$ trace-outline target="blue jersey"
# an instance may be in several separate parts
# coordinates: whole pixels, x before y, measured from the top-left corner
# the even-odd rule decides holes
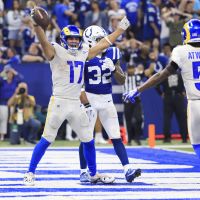
[[[154,69],[156,72],[159,72],[164,69],[167,65],[169,61],[169,58],[168,57],[163,55],[159,55]]]
[[[114,65],[120,58],[121,57],[119,49],[115,47],[111,47],[107,49],[105,53],[103,53],[101,57],[96,57],[86,62],[85,67],[84,75],[85,79],[85,91],[88,92],[96,94],[111,94],[112,92],[111,76],[112,74],[108,66],[105,66],[104,62],[105,58],[109,58],[113,61]]]
[[[138,20],[138,11],[140,3],[140,0],[122,0],[121,4],[121,8],[124,8],[126,12],[127,17],[129,20],[131,24],[132,25],[136,25]]]
[[[27,27],[23,30],[23,32],[22,33],[24,42],[25,50],[25,51],[29,51],[28,50],[30,46],[34,41],[35,40],[35,36],[32,36],[31,33],[31,29]]]
[[[60,29],[62,29],[66,26],[70,24],[69,23],[70,17],[66,15],[65,16],[65,11],[68,11],[69,9],[70,8],[66,5],[62,4],[56,4],[54,8],[53,13],[56,17],[57,19],[57,23]]]
[[[1,76],[0,79],[0,105],[7,105],[8,100],[11,98],[15,91],[19,83],[23,81],[23,76],[19,74],[17,75],[15,75],[12,82],[10,83],[9,84],[6,79],[5,81]]]
[[[161,31],[161,25],[160,12],[159,7],[156,6],[150,3],[147,3],[145,12],[144,17],[144,21],[143,34],[144,40],[154,39],[156,36],[154,30],[151,26],[150,24],[153,23],[155,24],[159,31]]]
[[[163,55],[160,54],[155,62],[154,71],[155,73],[159,72],[164,69],[167,65],[169,61],[169,58],[167,56]],[[150,61],[147,65],[148,67],[146,68],[148,68],[151,62]]]

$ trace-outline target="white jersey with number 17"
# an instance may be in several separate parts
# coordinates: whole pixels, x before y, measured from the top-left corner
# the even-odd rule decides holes
[[[185,88],[186,89],[187,99],[192,100],[200,99],[200,48],[194,47],[190,45],[183,45],[181,46],[177,46],[177,47],[173,49],[171,59],[173,61],[178,65],[181,70],[181,72]]]
[[[83,45],[82,49],[77,51],[78,52],[74,55],[70,54],[69,51],[64,48],[58,44],[56,43],[52,43],[55,49],[55,54],[54,58],[50,62],[50,67],[52,72],[53,92],[53,96],[62,98],[73,99],[79,99],[81,91],[81,88],[84,80],[83,73],[84,75],[84,70],[85,62],[88,56],[89,48],[85,45]]]

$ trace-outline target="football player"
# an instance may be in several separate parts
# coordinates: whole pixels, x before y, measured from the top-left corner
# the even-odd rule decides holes
[[[117,112],[113,102],[112,95],[112,89],[111,78],[113,74],[118,83],[124,84],[125,80],[125,76],[120,66],[120,52],[118,48],[114,47],[110,47],[92,59],[86,62],[85,69],[84,77],[85,83],[85,92],[82,92],[81,99],[82,103],[87,107],[91,106],[94,110],[96,114],[92,116],[98,116],[104,128],[112,142],[116,153],[120,160],[124,168],[125,177],[128,182],[132,182],[136,176],[140,176],[141,170],[139,169],[135,170],[131,168],[128,158],[127,153],[121,138]],[[94,47],[103,38],[107,36],[106,31],[102,28],[98,26],[94,25],[89,27],[84,31],[83,36],[84,41],[88,44],[90,48]],[[83,152],[83,142],[80,145],[80,160],[81,170],[80,181],[85,182],[89,181],[88,177],[86,160],[85,162]],[[93,130],[96,121],[96,117],[94,118],[90,117],[93,122]]]
[[[87,161],[90,174],[90,181],[94,183],[98,181],[105,183],[110,183],[114,181],[114,177],[108,177],[96,173],[96,156],[93,136],[93,132],[89,125],[89,119],[83,106],[81,106],[80,97],[81,89],[83,82],[83,76],[85,61],[91,59],[110,46],[129,26],[129,22],[126,17],[122,19],[116,31],[101,40],[97,45],[90,49],[82,43],[82,33],[80,29],[74,25],[70,25],[64,28],[63,29],[60,34],[60,44],[56,43],[51,44],[48,40],[42,27],[35,22],[33,18],[36,14],[36,8],[31,11],[31,14],[35,32],[41,45],[45,55],[50,64],[51,72],[52,70],[53,93],[49,103],[47,117],[43,134],[41,139],[35,147],[33,151],[28,171],[25,175],[24,180],[24,184],[29,185],[34,185],[34,176],[36,168],[39,162],[40,161],[49,145],[55,140],[58,129],[66,118],[73,130],[77,133],[79,138],[83,143],[84,154]]]
[[[180,70],[183,80],[186,91],[187,98],[188,102],[188,129],[190,140],[194,150],[200,159],[200,133],[199,135],[200,125],[199,121],[200,117],[200,20],[196,19],[190,19],[183,27],[182,33],[183,41],[183,45],[179,45],[173,49],[171,57],[171,62],[167,66],[167,67],[160,72],[155,74],[142,85],[136,89],[124,94],[124,100],[128,100],[134,103],[136,97],[140,95],[140,93],[149,88],[159,83],[175,72],[175,71]]]

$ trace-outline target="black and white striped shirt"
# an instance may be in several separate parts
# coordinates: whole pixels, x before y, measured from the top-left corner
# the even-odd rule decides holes
[[[138,86],[142,84],[142,80],[144,76],[143,72],[142,74],[135,74],[129,75],[131,74],[126,73],[126,78],[124,86],[124,92],[126,93],[134,89]]]

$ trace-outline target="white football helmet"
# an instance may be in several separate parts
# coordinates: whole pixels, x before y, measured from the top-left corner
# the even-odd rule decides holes
[[[83,39],[86,44],[89,45],[90,48],[96,45],[98,41],[106,36],[107,36],[107,34],[105,30],[101,27],[100,26],[92,25],[93,26],[88,26],[90,27],[86,28],[83,34]]]

